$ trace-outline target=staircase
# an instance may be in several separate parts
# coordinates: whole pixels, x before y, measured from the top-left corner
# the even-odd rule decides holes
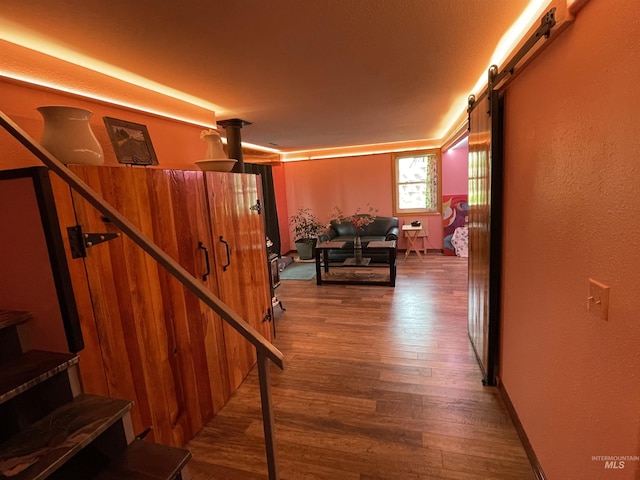
[[[130,416],[132,402],[82,393],[78,376],[78,357],[74,354],[55,353],[35,350],[24,352],[19,338],[31,317],[29,313],[0,310],[0,480],[32,480],[37,479],[76,480],[185,480],[189,478],[186,465],[191,456],[190,452],[141,440],[134,437]]]

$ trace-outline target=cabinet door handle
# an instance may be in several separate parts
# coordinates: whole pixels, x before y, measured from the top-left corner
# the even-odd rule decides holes
[[[203,250],[205,259],[206,271],[206,273],[202,275],[202,281],[206,281],[207,277],[210,275],[211,271],[210,267],[209,254],[207,247],[204,246],[203,242],[200,241],[198,244],[198,248],[202,250]]]
[[[223,271],[226,271],[228,266],[229,267],[231,263],[230,256],[230,248],[228,243],[224,240],[223,236],[220,236],[220,242],[221,242],[225,245],[226,251],[227,261],[226,265],[223,265]]]

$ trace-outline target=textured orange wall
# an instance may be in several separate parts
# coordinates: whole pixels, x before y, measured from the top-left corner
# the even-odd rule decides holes
[[[41,222],[33,181],[29,177],[0,181],[0,223],[3,233],[0,237],[0,308],[9,310],[30,311],[33,315],[33,321],[29,322],[28,331],[29,342],[26,349],[42,349],[63,352],[68,352],[66,339],[45,237]]]
[[[197,169],[193,162],[204,157],[206,145],[199,137],[203,128],[176,121],[108,105],[82,98],[2,81],[0,79],[0,97],[2,101],[0,109],[35,139],[39,141],[44,123],[36,108],[43,105],[66,105],[84,108],[93,112],[90,123],[92,129],[105,153],[105,165],[118,165],[102,117],[107,116],[146,125],[159,161],[159,167],[170,168]],[[0,169],[6,169],[26,166],[41,165],[39,161],[3,129],[0,127]]]
[[[442,191],[443,195],[468,194],[468,146],[466,145],[442,152]]]
[[[391,216],[393,211],[392,202],[392,159],[391,154],[370,155],[294,162],[285,163],[287,207],[289,215],[295,213],[299,207],[309,207],[324,223],[329,221],[328,215],[334,206],[339,206],[346,215],[353,214],[358,207],[365,211],[367,203],[378,209],[378,216]],[[443,243],[442,220],[440,215],[427,216],[413,215],[400,218],[400,223],[419,219],[430,228],[427,248],[442,248]],[[406,245],[405,238],[401,238],[398,245],[402,250]],[[295,245],[291,242],[290,250],[295,250]]]
[[[549,480],[586,479],[640,479],[640,461],[627,461],[623,469],[605,469],[604,461],[592,461],[592,456],[640,455],[640,315],[638,287],[640,283],[640,223],[637,219],[637,208],[640,203],[640,137],[638,133],[640,61],[640,19],[636,0],[592,0],[580,11],[574,24],[517,77],[506,92],[505,161],[505,208],[502,355],[501,378]],[[612,287],[608,322],[587,310],[587,277],[592,277]]]

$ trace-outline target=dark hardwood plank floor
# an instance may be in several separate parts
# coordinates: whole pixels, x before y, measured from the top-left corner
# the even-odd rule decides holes
[[[314,281],[283,280],[277,292],[287,310],[283,313],[276,307],[277,346],[285,353],[286,370],[271,368],[280,477],[284,480],[312,479],[325,480],[528,480],[535,478],[513,426],[495,388],[482,387],[480,372],[467,336],[467,261],[457,257],[428,256],[423,263],[413,256],[406,261],[399,259],[396,288],[378,286],[316,285]],[[255,368],[231,400],[187,446],[193,454],[190,469],[194,480],[234,480],[267,479],[257,374]]]

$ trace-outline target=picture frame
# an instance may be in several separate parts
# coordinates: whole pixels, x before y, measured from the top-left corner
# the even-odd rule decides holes
[[[154,149],[146,126],[141,124],[105,116],[103,119],[117,159],[119,163],[133,165],[158,165],[157,157]]]

